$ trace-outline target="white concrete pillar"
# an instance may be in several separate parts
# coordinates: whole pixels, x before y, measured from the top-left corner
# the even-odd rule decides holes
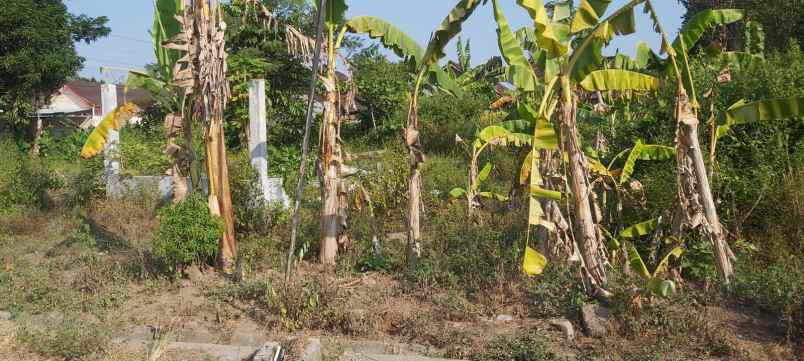
[[[249,80],[249,148],[251,164],[257,175],[259,186],[263,199],[269,204],[280,205],[286,208],[289,206],[289,199],[283,189],[281,179],[269,178],[268,172],[267,135],[267,111],[265,81],[264,79]]]
[[[119,160],[115,158],[118,147],[119,139],[119,132],[111,130],[108,135],[106,144],[104,148],[104,174],[106,182],[107,197],[116,197],[119,192],[118,186],[121,167]],[[115,84],[101,84],[101,105],[102,117],[104,117],[113,111],[117,106],[117,88]]]

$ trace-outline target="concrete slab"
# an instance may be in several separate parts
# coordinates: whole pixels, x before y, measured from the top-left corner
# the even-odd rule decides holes
[[[345,352],[339,361],[460,361],[457,360],[437,358],[433,358],[417,355],[400,355],[378,354],[367,354],[361,353]]]

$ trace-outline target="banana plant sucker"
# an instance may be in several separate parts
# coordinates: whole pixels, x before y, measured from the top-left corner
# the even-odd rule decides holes
[[[675,113],[677,124],[677,181],[680,210],[675,213],[683,219],[675,221],[674,232],[678,237],[687,228],[694,228],[701,226],[702,233],[713,243],[715,263],[719,274],[725,283],[729,283],[734,274],[732,263],[734,256],[726,241],[713,198],[698,134],[699,120],[684,85],[683,77],[678,64],[676,51],[671,47],[667,35],[664,31],[650,0],[646,0],[646,10],[650,12],[656,26],[656,30],[661,34],[664,47],[670,58],[677,83],[677,101]],[[689,76],[689,66],[687,62],[686,46],[683,37],[679,37],[681,46],[680,55],[687,71],[684,75]],[[693,95],[695,89],[689,89]],[[691,80],[688,86],[693,86]]]
[[[442,71],[438,66],[438,62],[444,55],[444,47],[461,31],[463,22],[467,20],[481,4],[482,0],[460,0],[432,34],[426,50],[421,57],[416,59],[416,69],[417,73],[414,87],[410,95],[410,102],[407,126],[404,131],[403,136],[409,151],[410,161],[410,173],[408,188],[408,264],[412,266],[416,264],[421,256],[421,228],[420,219],[422,211],[421,184],[421,172],[420,165],[426,160],[421,146],[418,117],[418,98],[425,75],[432,71]]]

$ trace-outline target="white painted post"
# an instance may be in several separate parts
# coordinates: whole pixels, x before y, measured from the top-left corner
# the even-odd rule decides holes
[[[106,185],[107,197],[117,197],[119,192],[118,185],[121,166],[119,160],[115,159],[119,137],[119,132],[113,130],[109,132],[106,144],[104,148],[104,174]],[[112,112],[117,106],[117,89],[115,84],[101,84],[101,94],[102,118]]]
[[[251,164],[258,176],[259,187],[261,191],[263,199],[269,204],[278,204],[285,208],[289,207],[289,200],[283,189],[281,179],[269,178],[268,174],[267,143],[267,128],[265,79],[254,79],[249,81],[249,147]]]

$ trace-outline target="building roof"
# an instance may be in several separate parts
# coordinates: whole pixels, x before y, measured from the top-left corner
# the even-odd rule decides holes
[[[88,106],[101,107],[101,91],[100,89],[101,83],[91,81],[79,80],[74,80],[65,84],[64,87],[68,88],[85,100]],[[117,86],[117,92],[118,104],[122,104],[125,102],[133,102],[139,106],[144,108],[153,104],[154,100],[150,93],[142,89],[136,88],[132,88],[126,89],[122,86]]]

